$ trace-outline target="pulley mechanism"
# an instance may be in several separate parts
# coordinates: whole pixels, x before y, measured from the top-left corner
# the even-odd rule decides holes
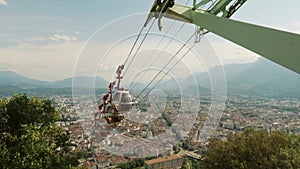
[[[164,1],[159,0],[155,0],[153,4],[147,19],[144,25],[144,28],[150,22],[153,17],[156,17],[154,18],[158,19],[158,27],[160,31],[162,29],[162,25],[161,21],[163,14],[164,13],[168,10],[166,9],[173,7],[175,4],[175,0],[162,0]]]

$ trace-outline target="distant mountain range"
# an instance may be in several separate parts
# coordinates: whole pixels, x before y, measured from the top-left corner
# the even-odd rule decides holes
[[[228,95],[242,95],[274,97],[295,97],[300,98],[300,75],[285,68],[277,64],[263,58],[260,58],[255,62],[243,64],[230,64],[223,66],[225,76],[227,92]],[[221,67],[216,67],[211,69],[207,72],[201,72],[194,75],[189,75],[186,79],[182,79],[179,83],[181,88],[186,93],[197,93],[197,89],[200,94],[211,92],[211,81],[213,75],[213,80],[215,85],[223,85],[224,81],[220,75],[220,71]],[[171,82],[165,81],[162,86],[172,87],[176,90],[174,86]]]
[[[250,66],[245,70],[242,70],[241,73],[231,77],[226,73],[230,78],[228,81],[229,92],[234,93],[241,93],[250,94],[257,95],[255,94],[263,95],[286,96],[291,96],[300,97],[300,75],[281,66],[263,58],[260,58],[258,61],[246,66]]]
[[[231,64],[223,66],[226,79],[227,89],[227,93],[230,95],[252,95],[256,96],[289,97],[296,97],[300,98],[300,75],[263,58],[260,58],[255,62],[244,64]],[[31,79],[10,71],[0,71],[0,95],[9,95],[15,93],[19,93],[31,91],[37,92],[48,91],[52,91],[55,93],[64,93],[63,91],[71,92],[72,82],[73,81],[75,85],[74,87],[81,88],[94,88],[94,86],[101,88],[101,86],[106,87],[109,82],[100,77],[92,78],[94,77],[80,77],[68,78],[60,81],[50,82]],[[209,69],[209,72],[199,73],[193,76],[189,76],[185,79],[182,79],[179,84],[184,93],[193,93],[197,90],[201,93],[209,93],[211,86],[209,77],[209,73],[214,74],[220,67]],[[167,81],[163,81],[160,86],[166,86],[170,89],[174,88],[176,90],[177,85],[173,82]],[[130,84],[136,86],[137,89],[142,89],[145,84],[140,83]],[[195,78],[198,84],[190,84],[189,82]]]
[[[3,86],[11,86],[23,88],[31,88],[43,86],[46,86],[50,84],[50,82],[48,82],[32,79],[28,78],[11,71],[0,71],[0,85]]]
[[[98,88],[104,88],[110,83],[102,78],[98,77],[94,78],[90,77],[86,77],[80,76],[81,77],[68,78],[63,80],[52,82],[42,81],[29,78],[23,76],[11,71],[0,71],[0,96],[9,96],[18,93],[26,93],[30,95],[38,95],[42,94],[53,95],[72,95],[72,85],[77,88],[76,92],[83,93],[91,92],[92,91],[87,89],[95,87]],[[108,92],[104,90],[98,93]]]
[[[72,78],[68,78],[63,80],[52,82],[42,81],[28,78],[11,71],[0,71],[0,86],[12,86],[21,88],[25,89],[40,88],[70,88],[72,87],[72,83],[77,86],[74,87],[85,88],[94,88],[94,86],[105,86],[109,83],[108,82],[102,78],[98,77],[95,78],[91,77],[87,77],[81,76]]]
[[[268,60],[263,58],[260,58],[255,62],[244,64],[231,64],[223,66],[225,75],[227,87],[227,93],[231,95],[240,95],[242,94],[247,95],[251,95],[281,97],[287,96],[288,97],[300,97],[300,75],[281,66]],[[200,73],[195,76],[198,84],[200,84],[201,88],[205,88],[210,89],[210,83],[208,73]],[[217,68],[213,68],[208,72],[214,72]],[[193,77],[188,77],[186,81],[188,81]]]

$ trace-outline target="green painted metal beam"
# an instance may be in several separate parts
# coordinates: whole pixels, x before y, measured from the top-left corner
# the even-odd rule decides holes
[[[197,9],[202,6],[206,4],[212,0],[202,0],[202,1],[194,5],[193,9],[195,9],[193,10]]]
[[[300,35],[292,33],[269,28],[265,27],[242,22],[236,21],[230,19],[219,17],[205,13],[197,12],[192,12],[193,23],[210,31],[241,46],[242,46],[264,57],[300,74]]]
[[[193,11],[190,7],[185,7],[180,5],[176,5],[167,12],[171,15],[176,15],[176,18],[180,17],[186,21],[197,25],[226,39],[235,43],[260,55],[289,69],[294,71],[300,74],[300,35],[298,34],[283,31],[265,27],[243,22],[232,20],[230,19],[209,14],[209,13],[204,11],[198,10]]]

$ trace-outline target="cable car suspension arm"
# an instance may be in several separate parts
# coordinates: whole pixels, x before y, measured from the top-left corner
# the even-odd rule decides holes
[[[228,9],[226,5],[230,5],[230,0],[219,0],[211,9],[205,10],[197,9],[199,4],[195,4],[195,8],[181,5],[175,5],[164,13],[164,17],[194,24],[198,26],[203,30],[207,30],[207,32],[212,32],[247,49],[248,49],[262,56],[287,68],[300,74],[300,50],[299,46],[300,42],[300,35],[295,33],[287,32],[252,24],[228,19],[234,13],[247,1],[245,0],[236,0]]]

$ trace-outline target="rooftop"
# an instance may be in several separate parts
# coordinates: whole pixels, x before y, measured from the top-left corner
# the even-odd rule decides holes
[[[159,158],[151,160],[145,161],[145,163],[149,165],[153,164],[158,163],[169,161],[177,159],[181,159],[183,157],[177,154],[175,155],[164,157]]]

